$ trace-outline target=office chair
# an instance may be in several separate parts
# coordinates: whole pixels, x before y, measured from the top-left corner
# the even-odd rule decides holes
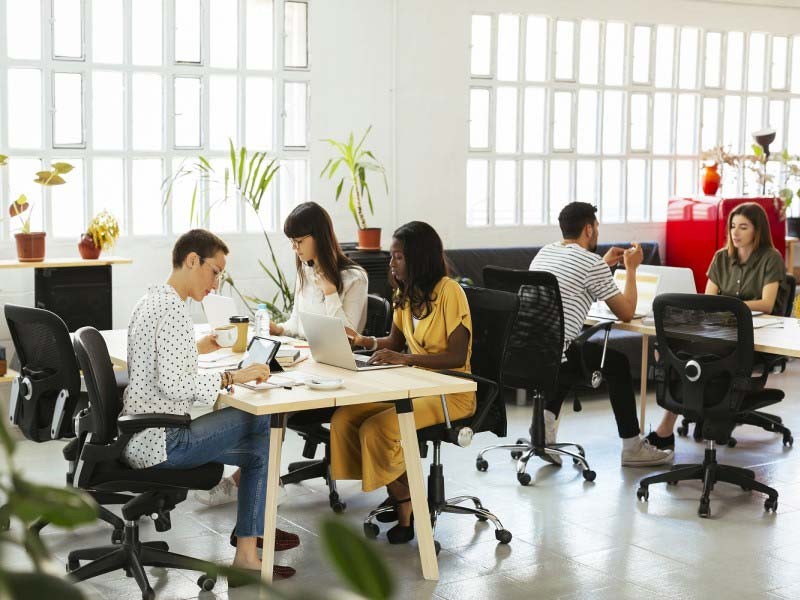
[[[671,484],[687,480],[703,480],[703,490],[698,511],[700,517],[710,517],[710,493],[717,482],[725,482],[740,486],[744,490],[755,490],[768,496],[764,504],[765,510],[776,511],[778,504],[778,494],[776,490],[756,480],[752,470],[716,463],[716,445],[727,442],[741,412],[755,410],[779,402],[784,396],[783,391],[763,388],[752,376],[754,356],[752,318],[749,308],[737,298],[688,294],[666,294],[656,297],[653,308],[655,321],[657,360],[655,366],[656,393],[658,404],[666,409],[702,423],[702,434],[707,443],[703,464],[675,465],[670,471],[641,479],[636,498],[647,501],[649,497],[648,485],[665,482]]]
[[[107,348],[101,334],[93,327],[83,327],[74,333],[74,349],[84,376],[90,405],[81,411],[77,419],[78,432],[86,435],[78,461],[75,477],[75,485],[81,489],[129,493],[132,497],[123,505],[124,533],[121,543],[71,551],[68,555],[67,572],[74,581],[83,581],[121,568],[136,580],[144,600],[152,600],[155,596],[143,567],[152,566],[200,571],[204,573],[198,580],[198,586],[205,591],[213,589],[216,581],[216,567],[211,563],[169,552],[165,541],[141,542],[139,538],[139,520],[145,516],[153,518],[157,532],[164,532],[171,528],[170,511],[187,497],[188,491],[194,489],[209,490],[222,478],[223,464],[210,463],[189,469],[130,468],[121,461],[123,450],[133,434],[154,427],[189,427],[191,420],[190,415],[153,414],[118,416],[122,409]],[[90,561],[81,567],[80,561]]]
[[[281,484],[286,485],[316,478],[325,478],[329,488],[329,503],[334,512],[341,513],[346,509],[346,503],[340,499],[335,482],[330,476],[330,432],[328,426],[336,407],[299,412],[291,415],[287,422],[287,427],[297,433],[305,441],[302,453],[303,457],[310,460],[292,462],[288,467],[288,473],[281,477]],[[392,312],[390,303],[384,297],[373,294],[367,294],[367,317],[364,334],[379,337],[387,336],[391,327]],[[317,448],[322,443],[325,455],[320,459],[315,459]]]
[[[441,398],[445,422],[418,430],[417,434],[422,458],[428,455],[428,442],[433,446],[433,459],[428,478],[428,502],[434,533],[438,517],[443,513],[469,514],[482,521],[490,520],[495,527],[495,537],[501,543],[508,544],[512,538],[511,532],[505,529],[499,519],[484,506],[479,498],[467,495],[446,499],[443,468],[440,451],[443,441],[462,447],[469,446],[474,434],[489,431],[500,437],[505,437],[507,428],[505,406],[501,392],[503,387],[502,368],[511,328],[519,308],[519,300],[516,294],[474,287],[464,287],[469,305],[473,325],[472,340],[471,374],[447,370],[440,373],[477,381],[476,408],[473,416],[453,421],[449,418],[445,394]],[[393,506],[382,506],[372,511],[364,521],[364,532],[367,537],[374,538],[379,534],[379,527],[373,521],[382,513],[396,510]],[[475,507],[461,506],[463,502],[471,502]],[[440,550],[440,542],[435,542],[436,553]]]
[[[44,309],[5,304],[4,313],[20,365],[18,377],[12,382],[8,415],[11,424],[17,426],[26,439],[39,443],[55,440],[70,439],[61,452],[67,462],[66,485],[73,485],[78,456],[83,440],[75,431],[75,416],[87,406],[88,398],[85,392],[81,392],[80,370],[75,356],[67,327],[63,320],[55,314]],[[88,490],[99,506],[100,518],[113,527],[112,541],[117,542],[122,540],[124,523],[119,517],[107,509],[105,505],[123,504],[132,498],[125,495]],[[31,525],[31,531],[38,532],[49,523],[40,518]]]
[[[766,431],[781,434],[783,446],[792,447],[794,441],[791,430],[783,424],[782,418],[777,415],[755,410],[753,411],[745,411],[737,416],[737,425],[752,425],[761,428]],[[769,375],[776,372],[781,373],[785,371],[788,357],[761,353],[756,353],[754,359],[754,367],[761,373],[758,382],[761,387],[765,386]],[[781,306],[775,306],[774,316],[792,317],[797,281],[793,274],[787,273],[782,285],[787,289],[784,295],[785,301]],[[682,436],[688,435],[688,426],[691,421],[684,418],[677,430],[678,434]],[[693,436],[696,442],[702,440],[702,424],[695,424]],[[736,446],[737,440],[732,435],[726,444],[732,448]]]
[[[562,302],[557,279],[553,274],[540,271],[517,270],[487,265],[482,273],[486,287],[517,293],[520,300],[520,307],[509,342],[503,373],[503,382],[506,386],[524,390],[533,402],[532,422],[530,428],[531,440],[520,438],[513,444],[494,445],[481,450],[476,459],[476,468],[480,471],[488,470],[488,461],[483,457],[487,452],[499,449],[510,450],[512,458],[517,459],[517,479],[521,485],[528,485],[532,478],[526,471],[528,462],[533,455],[547,460],[547,455],[561,455],[571,457],[574,463],[582,466],[584,480],[594,481],[596,474],[589,466],[583,446],[572,443],[547,444],[545,440],[544,412],[545,400],[557,392],[559,377],[568,378],[575,384],[584,382],[596,389],[603,382],[600,369],[592,370],[583,362],[580,373],[561,372],[565,365],[561,362],[564,346],[564,322]],[[598,330],[604,329],[606,344],[611,322],[602,322],[583,332],[573,343],[581,347]],[[577,452],[568,451],[570,447],[576,448]]]

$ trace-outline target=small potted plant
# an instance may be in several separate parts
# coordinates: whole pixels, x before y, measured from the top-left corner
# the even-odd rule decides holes
[[[19,227],[15,236],[18,258],[20,262],[41,262],[45,257],[45,232],[31,232],[31,216],[34,208],[28,201],[27,196],[23,193],[9,204],[8,213],[11,218],[19,218]],[[59,185],[66,183],[62,176],[72,170],[73,166],[65,162],[58,162],[51,165],[51,170],[37,172],[34,182],[45,187]],[[6,166],[8,162],[8,157],[0,154],[0,166]]]
[[[119,226],[115,217],[105,210],[103,210],[92,219],[87,228],[87,230],[81,237],[78,247],[79,252],[82,258],[87,259],[97,259],[102,251],[113,247],[119,235]]]
[[[347,173],[341,177],[337,186],[335,200],[339,200],[346,182],[348,188],[346,192],[349,202],[349,207],[358,227],[358,249],[374,251],[380,250],[381,228],[368,228],[365,220],[362,204],[365,194],[370,211],[374,216],[374,210],[371,193],[366,177],[366,171],[379,172],[382,176],[386,192],[388,195],[388,185],[384,167],[375,157],[372,152],[363,148],[364,141],[371,130],[370,125],[359,142],[355,145],[352,131],[346,143],[330,139],[323,140],[332,146],[338,153],[337,157],[329,159],[322,171],[320,177],[328,176],[331,180],[338,169],[343,163]]]

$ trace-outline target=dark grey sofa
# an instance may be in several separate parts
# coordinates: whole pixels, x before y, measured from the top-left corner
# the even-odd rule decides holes
[[[452,277],[468,279],[477,286],[483,286],[482,271],[485,265],[493,265],[517,269],[528,269],[532,260],[541,248],[541,246],[526,247],[455,249],[445,251]],[[622,352],[627,356],[631,366],[631,373],[635,380],[639,381],[641,369],[641,334],[616,330],[612,330],[609,342],[609,346]],[[644,264],[661,265],[658,242],[643,242]],[[618,243],[599,244],[596,252],[602,256],[612,246],[628,247],[628,243]],[[602,343],[602,334],[599,333],[592,339]]]

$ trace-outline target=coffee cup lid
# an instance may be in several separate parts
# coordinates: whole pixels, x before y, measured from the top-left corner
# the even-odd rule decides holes
[[[247,316],[231,316],[229,321],[231,322],[229,323],[249,323],[249,317]]]

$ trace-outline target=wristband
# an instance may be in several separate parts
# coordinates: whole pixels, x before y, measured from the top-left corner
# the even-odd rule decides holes
[[[372,351],[376,351],[378,348],[378,342],[377,337],[373,336],[371,336],[373,341],[372,346],[367,350]]]

